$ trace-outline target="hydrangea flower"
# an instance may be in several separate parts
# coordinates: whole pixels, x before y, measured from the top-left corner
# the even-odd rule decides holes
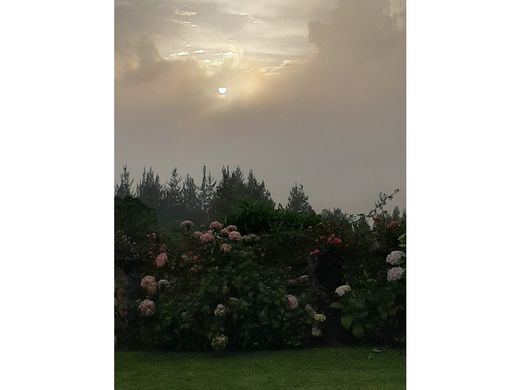
[[[146,276],[142,278],[140,286],[147,292],[147,295],[152,296],[150,295],[155,295],[157,291],[158,285],[154,276]]]
[[[202,232],[200,231],[196,231],[193,233],[193,237],[196,239],[200,239],[200,238],[202,234]]]
[[[224,236],[228,236],[229,232],[230,232],[227,228],[223,228],[220,232],[221,235]]]
[[[298,304],[298,299],[293,295],[286,295],[286,297],[289,307],[290,310],[294,310],[294,309],[298,308],[299,302]]]
[[[226,316],[225,315],[225,311],[226,309],[224,305],[219,303],[214,311],[215,316],[220,317]]]
[[[336,287],[335,293],[340,296],[342,296],[351,291],[352,291],[351,287],[347,284],[340,286],[337,289]]]
[[[230,244],[224,243],[225,244],[221,244],[220,248],[221,252],[225,253],[229,253],[231,251],[232,247]]]
[[[211,345],[215,351],[219,352],[225,350],[227,346],[228,340],[228,338],[224,335],[220,335],[215,337],[211,340]]]
[[[253,242],[258,240],[258,236],[255,234],[248,234],[242,237],[243,241],[248,242]]]
[[[223,227],[223,226],[220,222],[216,221],[214,221],[210,223],[209,228],[211,230],[216,230],[218,231],[222,229]]]
[[[148,299],[144,299],[146,300],[141,301],[138,308],[142,316],[152,316],[155,312],[155,303]]]
[[[167,254],[163,252],[158,255],[155,260],[155,265],[159,268],[165,266],[168,260],[168,258]]]
[[[328,243],[332,245],[336,245],[337,246],[342,244],[342,240],[339,238],[338,238],[333,234],[331,234],[327,240]]]
[[[182,221],[180,225],[181,229],[182,229],[188,230],[195,225],[194,224],[191,220],[184,220],[186,221]]]
[[[235,225],[229,225],[225,228],[230,232],[235,231],[237,231],[237,226]]]
[[[390,269],[389,268],[387,275],[387,280],[391,282],[393,281],[397,281],[403,278],[405,271],[406,270],[402,267],[394,267]]]
[[[320,313],[316,313],[314,316],[314,320],[320,322],[324,322],[326,320],[326,316],[325,315]]]
[[[158,285],[160,287],[164,287],[168,288],[170,285],[169,281],[165,279],[161,279],[163,280],[159,280]]]
[[[238,241],[242,239],[241,234],[237,231],[231,231],[228,236],[229,239],[231,240]]]
[[[393,265],[397,265],[401,264],[404,260],[403,259],[405,255],[405,253],[401,251],[397,250],[398,251],[393,251],[387,256],[386,261],[389,264]]]
[[[313,327],[311,333],[312,331],[312,336],[314,337],[318,337],[322,336],[322,332],[320,328],[316,327]]]
[[[205,244],[205,243],[209,243],[213,241],[214,239],[214,237],[212,231],[209,231],[204,233],[200,236],[200,240]]]

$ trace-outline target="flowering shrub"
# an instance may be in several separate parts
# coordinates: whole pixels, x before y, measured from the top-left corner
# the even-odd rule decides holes
[[[250,222],[243,214],[228,219],[226,225],[216,220],[195,230],[189,220],[182,222],[181,231],[169,236],[157,232],[152,226],[148,232],[132,235],[123,230],[116,230],[116,332],[119,346],[152,346],[177,350],[238,350],[293,347],[319,343],[336,342],[338,330],[345,329],[353,337],[391,343],[404,340],[405,286],[405,256],[402,236],[403,222],[386,220],[384,214],[375,226],[355,224],[348,220],[330,221],[314,215],[299,215],[284,211],[271,212],[264,216],[250,208],[255,220]]]
[[[339,300],[331,304],[331,308],[341,310],[340,324],[356,338],[367,338],[371,340],[388,344],[403,343],[405,339],[405,323],[406,319],[405,304],[405,290],[404,277],[405,269],[401,266],[391,267],[387,272],[386,280],[367,279],[353,289],[347,284],[338,287],[335,292]],[[404,263],[405,254],[401,251],[392,251],[387,257],[386,262],[391,265]]]

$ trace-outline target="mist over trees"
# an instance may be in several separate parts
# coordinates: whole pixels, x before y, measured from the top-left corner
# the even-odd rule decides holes
[[[285,209],[296,213],[309,214],[315,214],[303,189],[303,185],[295,184],[290,190],[286,207],[280,204],[276,206],[264,181],[257,178],[251,169],[246,176],[239,166],[232,170],[228,166],[222,168],[219,181],[204,166],[202,170],[202,178],[198,184],[190,174],[182,177],[175,167],[170,176],[164,183],[151,167],[143,170],[140,180],[137,181],[134,189],[134,181],[125,165],[120,175],[119,183],[115,187],[115,198],[124,199],[129,197],[138,199],[150,208],[156,210],[158,222],[164,226],[176,226],[181,220],[189,219],[198,224],[205,224],[214,219],[222,219],[236,212],[245,205],[250,204],[258,205],[268,209]]]

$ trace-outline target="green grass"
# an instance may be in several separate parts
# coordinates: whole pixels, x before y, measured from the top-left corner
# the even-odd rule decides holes
[[[349,347],[347,348],[320,348],[301,350],[256,352],[221,355],[214,353],[119,352],[115,354],[115,380],[116,390],[210,389],[214,390],[235,389],[295,389],[324,390],[328,389],[369,390],[405,389],[405,354],[391,349],[380,353],[371,352],[371,348]]]

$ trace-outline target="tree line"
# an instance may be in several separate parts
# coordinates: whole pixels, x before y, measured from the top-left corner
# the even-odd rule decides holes
[[[207,169],[203,166],[201,182],[197,183],[191,175],[181,176],[175,167],[166,182],[162,183],[159,176],[152,168],[144,169],[141,177],[134,187],[134,180],[130,176],[127,166],[124,166],[118,183],[115,187],[115,198],[123,199],[130,197],[137,198],[150,208],[157,210],[158,222],[162,225],[178,222],[185,219],[189,219],[198,224],[205,224],[214,219],[222,219],[237,211],[245,203],[261,204],[270,208],[281,208],[298,213],[314,213],[302,185],[295,183],[290,190],[288,200],[285,206],[280,204],[276,205],[266,187],[264,180],[259,181],[251,170],[245,176],[240,167],[230,170],[229,166],[222,168],[220,181],[217,181]]]

